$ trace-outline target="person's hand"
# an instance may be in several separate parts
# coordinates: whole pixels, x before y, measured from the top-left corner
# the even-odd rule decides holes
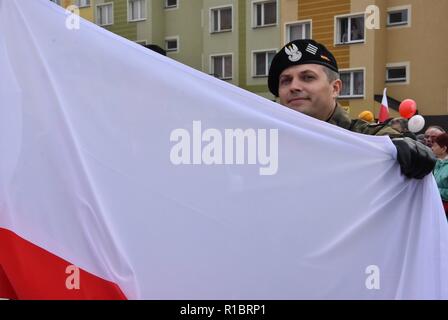
[[[391,139],[397,149],[397,159],[401,167],[401,170],[404,175],[410,178],[422,179],[428,174],[432,172],[436,162],[436,159],[430,148],[408,137],[402,138]]]

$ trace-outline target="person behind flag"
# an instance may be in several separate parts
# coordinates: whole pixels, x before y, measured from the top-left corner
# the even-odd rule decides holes
[[[402,173],[408,177],[421,179],[433,170],[436,160],[430,149],[422,144],[407,137],[392,128],[386,123],[372,124],[360,119],[351,119],[349,115],[339,104],[337,100],[342,88],[342,81],[340,80],[337,62],[332,53],[323,45],[311,39],[290,41],[274,56],[269,70],[268,81],[268,86],[271,93],[278,97],[281,104],[289,108],[315,118],[355,132],[372,135],[386,135],[390,137],[397,149],[397,159],[401,167]]]
[[[436,138],[440,135],[444,133],[445,133],[445,131],[442,127],[438,126],[431,126],[425,131],[424,136],[425,145],[431,148]]]
[[[403,136],[408,137],[414,140],[418,140],[415,134],[409,130],[408,125],[409,120],[401,117],[396,117],[398,118],[392,118],[389,123],[392,128],[401,133],[402,133]]]
[[[420,134],[416,135],[416,140],[421,143],[424,144],[425,144],[425,139],[424,134]]]
[[[433,172],[442,200],[447,218],[448,218],[448,133],[442,133],[436,137],[434,142],[432,145],[432,149],[438,160],[435,167]]]

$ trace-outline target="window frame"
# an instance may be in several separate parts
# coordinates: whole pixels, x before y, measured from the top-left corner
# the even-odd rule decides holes
[[[264,78],[268,77],[269,72],[268,59],[268,53],[272,53],[276,54],[278,52],[278,48],[272,48],[268,49],[252,50],[251,54],[252,56],[252,62],[251,66],[252,66],[251,72],[252,78]],[[266,74],[264,75],[257,75],[256,72],[256,54],[260,54],[258,53],[265,53],[266,70]]]
[[[176,2],[176,4],[174,5],[168,6],[168,0],[164,0],[164,9],[167,10],[171,10],[178,9],[179,7],[179,0],[175,0]]]
[[[107,26],[113,25],[114,23],[114,2],[109,2],[105,3],[97,4],[95,8],[95,20],[96,24],[102,27]],[[99,24],[98,21],[98,11],[99,7],[104,7],[106,6],[111,6],[112,15],[112,22],[107,24]]]
[[[171,36],[165,37],[164,42],[165,40],[165,44],[164,48],[167,54],[170,53],[179,53],[180,51],[180,39],[179,35],[175,35],[177,36]],[[167,42],[172,40],[176,40],[176,44],[177,44],[175,51],[174,49],[168,49]]]
[[[227,32],[233,32],[234,22],[234,15],[233,4],[229,4],[231,5],[226,5],[211,7],[209,9],[209,33],[211,34]],[[231,28],[222,30],[220,24],[219,26],[219,30],[215,31],[214,29],[213,31],[214,25],[214,20],[213,15],[214,11],[218,10],[219,11],[223,9],[227,9],[230,8],[231,10]],[[219,18],[219,23],[221,20],[221,16],[222,15],[218,14]]]
[[[309,24],[310,26],[310,35],[309,39],[312,39],[313,34],[312,23],[312,19],[308,19],[304,20],[301,20],[286,22],[284,31],[285,31],[284,37],[285,41],[285,44],[290,42],[291,40],[292,42],[291,38],[290,27],[293,26],[298,25],[302,25]]]
[[[209,57],[209,74],[214,76],[215,78],[226,81],[233,80],[234,72],[234,65],[233,52],[229,53],[225,53],[211,54]],[[225,64],[224,61],[222,65],[223,69],[223,77],[221,78],[215,77],[214,68],[214,58],[220,57],[225,58],[223,57],[230,56],[231,58],[231,76],[229,77],[225,77]]]
[[[76,3],[75,3],[78,7],[79,8],[84,8],[91,7],[92,5],[92,1],[90,0],[76,0]],[[81,6],[81,1],[88,1],[88,4],[82,5]]]
[[[342,82],[342,74],[345,73],[350,73],[350,95],[342,95],[342,90],[338,98],[339,99],[365,99],[366,91],[366,68],[364,67],[361,67],[357,68],[351,68],[341,69],[339,70],[341,82]],[[354,93],[354,73],[361,71],[362,71],[363,75],[363,91],[362,95],[357,94],[356,96]]]
[[[143,6],[142,10],[143,16],[142,18],[135,19],[131,19],[131,16],[130,3],[139,0],[127,0],[127,21],[130,22],[134,22],[143,21],[147,20],[147,0],[141,0],[139,1],[143,1]]]
[[[279,22],[279,1],[277,0],[252,0],[251,4],[252,18],[252,28],[254,29],[259,28],[263,28],[268,27],[277,26]],[[276,23],[264,24],[264,4],[268,3],[272,3],[270,2],[274,2],[276,6]],[[262,25],[256,25],[257,15],[256,7],[259,3],[263,5],[262,10],[262,18],[263,22]]]
[[[365,21],[365,13],[363,12],[357,12],[359,13],[354,13],[339,15],[334,16],[334,46],[347,45],[358,44],[362,44],[367,42],[367,35]],[[352,41],[351,38],[351,32],[348,32],[347,35],[350,35],[350,41],[344,42],[340,42],[338,39],[343,37],[339,37],[339,33],[341,32],[340,27],[340,22],[338,22],[342,19],[349,19],[347,29],[351,31],[351,20],[354,18],[364,18],[363,39],[361,40],[356,40]]]
[[[405,6],[401,6],[391,7],[387,8],[387,10],[386,27],[391,29],[402,28],[407,28],[411,27],[412,13],[412,6],[410,5],[403,5]],[[390,14],[394,12],[404,11],[405,10],[406,10],[408,15],[407,17],[407,21],[403,23],[390,23]]]
[[[410,62],[398,62],[396,63],[387,63],[386,65],[386,69],[385,82],[389,85],[409,85],[410,83]],[[406,77],[404,80],[403,78],[399,79],[390,79],[389,76],[389,72],[387,72],[391,69],[397,69],[400,68],[405,68],[406,72]]]

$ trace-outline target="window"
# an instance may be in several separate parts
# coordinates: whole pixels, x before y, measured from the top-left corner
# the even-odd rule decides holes
[[[340,95],[341,98],[355,98],[364,97],[364,70],[348,70],[344,71],[340,71],[340,76],[342,83],[342,91]]]
[[[178,50],[178,39],[177,37],[175,38],[169,38],[165,39],[165,50],[168,52],[177,52]]]
[[[388,64],[386,67],[386,82],[393,83],[407,83],[409,78],[408,76],[409,72],[408,70],[409,68],[409,64],[405,63],[399,64],[401,63],[397,64]]]
[[[178,4],[178,1],[176,0],[165,0],[165,8],[177,8]]]
[[[219,56],[212,56],[211,63],[211,71],[212,75],[220,79],[226,80],[231,79],[232,79],[232,55],[223,55]]]
[[[211,9],[211,32],[215,32],[230,31],[232,30],[232,7],[228,7],[224,8],[219,8]]]
[[[61,5],[61,0],[50,0],[50,1],[55,3],[59,5]]]
[[[392,8],[388,9],[387,22],[387,26],[390,27],[408,25],[410,21],[410,7],[402,7],[400,8]]]
[[[254,15],[254,26],[259,27],[273,25],[277,23],[277,1],[265,1],[263,2],[255,2],[253,7]]]
[[[128,0],[128,21],[137,21],[146,19],[146,0]]]
[[[286,24],[286,42],[289,42],[294,40],[303,39],[311,39],[311,22],[300,22],[296,23]]]
[[[269,69],[272,61],[276,53],[276,49],[271,51],[259,52],[255,52],[253,57],[254,65],[254,69],[253,76],[256,77],[264,77],[268,75]]]
[[[342,17],[336,17],[336,44],[344,44],[357,43],[364,42],[364,15],[356,15],[358,16]]]
[[[105,4],[99,5],[97,6],[96,19],[97,24],[101,26],[105,26],[113,24],[113,4],[111,3],[109,4]]]
[[[77,0],[76,3],[77,6],[81,8],[84,7],[88,7],[92,4],[90,3],[91,1],[89,0]]]

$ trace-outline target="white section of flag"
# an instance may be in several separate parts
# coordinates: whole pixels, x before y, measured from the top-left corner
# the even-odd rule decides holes
[[[130,299],[379,299],[448,298],[448,228],[434,179],[430,175],[422,181],[406,179],[401,175],[394,146],[388,138],[356,134],[279,106],[275,103],[162,56],[83,20],[79,31],[65,29],[66,12],[44,0],[0,0],[0,200],[0,225],[85,270],[118,284]],[[170,132],[179,128],[192,131],[193,121],[201,121],[203,127],[223,132],[230,128],[278,129],[279,135],[279,167],[276,176],[260,176],[255,165],[173,165],[170,160]],[[381,290],[368,289],[368,269],[373,264],[380,269]]]
[[[389,110],[387,96],[387,88],[385,88],[383,92],[383,96],[381,105],[380,110],[379,117],[379,122],[381,123],[385,121],[389,118]]]
[[[387,88],[384,88],[383,92],[382,105],[388,109],[387,91]]]

